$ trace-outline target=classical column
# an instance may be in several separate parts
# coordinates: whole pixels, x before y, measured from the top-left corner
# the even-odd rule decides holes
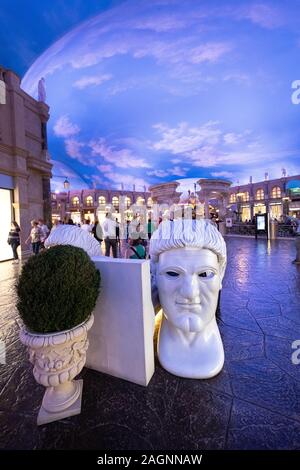
[[[51,226],[51,196],[50,179],[47,177],[43,177],[42,180],[43,201],[43,218],[45,222],[48,226]],[[62,203],[62,212],[65,212],[65,205],[64,207]],[[62,214],[63,217],[62,220],[64,219],[65,213]]]
[[[209,204],[208,193],[205,193],[204,198],[205,198],[204,201],[204,210],[205,218],[208,219],[210,218],[209,209]]]

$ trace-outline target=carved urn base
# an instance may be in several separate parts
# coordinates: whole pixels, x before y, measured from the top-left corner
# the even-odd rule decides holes
[[[33,371],[34,376],[37,382],[46,387],[46,389],[36,424],[40,425],[48,423],[81,413],[81,403],[83,380],[74,381],[73,379],[80,373],[86,362],[86,353],[88,346],[87,332],[92,326],[94,319],[92,314],[87,321],[67,331],[44,335],[31,333],[23,328],[20,333],[20,339],[28,348],[31,362],[34,366]]]
[[[81,413],[82,390],[83,386],[83,380],[74,380],[61,386],[68,385],[67,386],[71,385],[71,390],[63,390],[59,389],[60,386],[47,388],[43,398],[42,405],[39,411],[36,424],[41,425],[45,424],[79,414]]]

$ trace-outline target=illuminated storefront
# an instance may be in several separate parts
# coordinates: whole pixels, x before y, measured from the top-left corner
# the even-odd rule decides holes
[[[0,175],[0,218],[1,222],[0,239],[0,262],[7,260],[12,259],[12,251],[10,246],[7,242],[8,234],[10,230],[10,225],[13,218],[12,194],[13,184],[13,178],[5,175]]]
[[[241,206],[241,214],[242,222],[249,221],[251,220],[251,211],[249,205],[245,206]]]
[[[94,212],[89,211],[91,210],[86,211],[85,209],[84,214],[84,220],[89,220],[90,222],[90,223],[94,224],[95,220],[95,217]],[[78,223],[80,222],[75,222]]]
[[[269,208],[270,217],[271,219],[275,219],[280,220],[281,217],[283,213],[282,206],[282,204],[280,203],[270,203]]]
[[[264,204],[255,204],[254,207],[254,215],[259,214],[265,214],[267,212],[266,209],[266,205]]]
[[[295,217],[299,217],[300,215],[300,179],[293,179],[287,184],[287,188],[289,192],[289,215]]]
[[[81,213],[78,211],[71,211],[70,216],[74,224],[80,224],[82,223],[81,218]]]

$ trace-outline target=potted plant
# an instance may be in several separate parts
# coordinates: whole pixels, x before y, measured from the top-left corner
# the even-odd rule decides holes
[[[100,283],[100,275],[91,259],[83,249],[68,245],[58,245],[30,258],[23,268],[17,286],[18,301],[17,306],[23,325],[20,332],[20,339],[28,348],[31,362],[34,366],[33,373],[36,381],[46,387],[37,421],[39,425],[81,413],[82,380],[74,381],[75,376],[80,373],[85,364],[88,345],[87,333],[94,321],[92,312],[98,296]]]

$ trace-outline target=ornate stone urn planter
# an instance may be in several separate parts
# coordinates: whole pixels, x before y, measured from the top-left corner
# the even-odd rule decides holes
[[[28,331],[24,328],[21,329],[20,334],[21,342],[28,347],[30,362],[34,365],[33,372],[35,378],[38,383],[46,387],[46,389],[38,416],[37,421],[38,425],[44,424],[81,413],[81,405],[83,380],[73,380],[82,370],[86,361],[86,353],[88,346],[88,341],[87,334],[94,321],[93,314],[85,322],[69,330],[51,334],[35,334]]]
[[[22,322],[22,327],[20,333],[20,340],[28,348],[30,361],[34,366],[33,373],[37,382],[47,388],[42,403],[37,420],[38,425],[44,424],[81,413],[82,380],[73,380],[85,366],[88,343],[87,335],[94,322],[93,311],[98,297],[101,277],[93,262],[85,251],[81,248],[68,245],[58,245],[48,249],[36,256],[32,256],[23,267],[17,285],[18,302],[17,306]]]

